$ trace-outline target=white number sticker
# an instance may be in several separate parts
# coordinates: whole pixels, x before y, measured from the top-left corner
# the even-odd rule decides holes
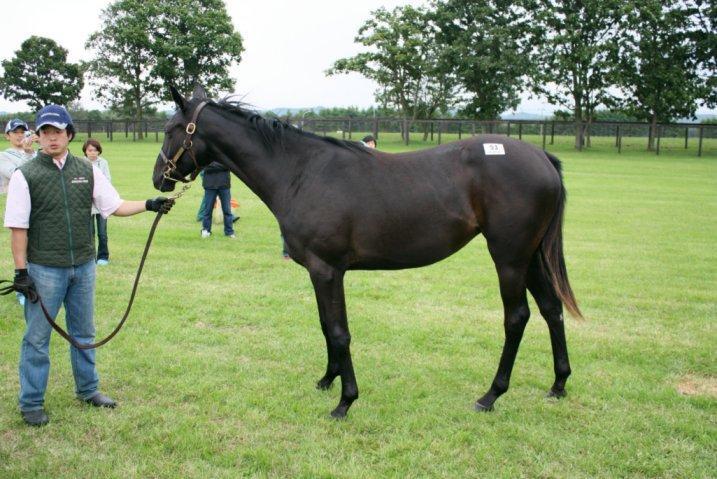
[[[484,147],[485,155],[505,155],[504,144],[484,143],[483,145]]]

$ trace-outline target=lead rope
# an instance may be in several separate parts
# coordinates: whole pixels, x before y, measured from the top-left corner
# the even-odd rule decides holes
[[[46,319],[55,331],[73,346],[78,349],[83,350],[95,349],[109,342],[120,330],[123,326],[130,313],[138,286],[139,281],[144,265],[155,231],[160,220],[164,213],[160,211],[157,214],[151,227],[137,272],[135,278],[128,305],[124,314],[121,320],[112,332],[105,338],[93,344],[80,344],[56,323],[50,315],[38,294],[37,298]],[[192,183],[188,183],[183,186],[181,191],[168,199],[176,202],[190,187]],[[8,294],[14,290],[11,285],[3,289],[0,294]],[[12,283],[12,281],[5,280],[0,283],[8,282]]]

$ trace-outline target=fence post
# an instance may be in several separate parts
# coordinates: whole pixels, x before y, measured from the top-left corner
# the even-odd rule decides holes
[[[441,142],[442,132],[443,127],[443,123],[444,122],[440,121],[438,123],[438,143],[440,146]]]
[[[90,120],[88,120],[87,125],[88,134],[88,138],[91,138],[92,136],[92,124]]]
[[[546,133],[547,135],[546,127],[546,123],[544,120],[541,124],[542,140],[542,149],[545,150],[546,146]]]
[[[430,125],[430,141],[433,142],[434,138],[434,122],[435,121],[431,120]]]
[[[114,121],[111,120],[109,123],[110,126],[109,131],[109,136],[111,143],[113,140],[114,122]]]
[[[702,155],[703,136],[704,126],[700,125],[699,133],[698,152],[698,157],[701,157]]]
[[[555,121],[552,121],[551,124],[551,137],[550,144],[553,145],[554,143],[555,125]]]
[[[511,123],[509,120],[507,123],[507,136],[510,137]]]
[[[518,124],[519,129],[518,131],[519,139],[522,140],[522,128],[523,124],[521,123]]]
[[[458,139],[460,140],[462,137],[462,122],[459,121],[458,124]]]
[[[618,145],[617,143],[618,148],[618,152],[619,154],[621,153],[622,143],[622,136],[620,132],[620,128],[618,124]]]
[[[616,134],[615,143],[615,147],[618,147],[618,142],[620,131],[620,124],[617,124],[616,127]]]
[[[132,123],[133,142],[136,141],[136,123],[134,120]]]
[[[125,137],[128,138],[129,126],[128,122],[126,120],[125,122]]]
[[[373,135],[378,141],[379,135],[379,125],[378,118],[374,117],[373,130]]]
[[[348,137],[350,141],[352,138],[352,120],[349,116],[348,123]]]
[[[687,149],[688,147],[688,141],[689,127],[686,127],[685,130],[685,144],[684,148]]]

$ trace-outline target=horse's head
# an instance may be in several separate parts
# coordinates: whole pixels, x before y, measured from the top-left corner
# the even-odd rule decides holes
[[[187,100],[178,92],[174,86],[170,86],[171,93],[177,107],[177,111],[168,122],[165,128],[165,134],[164,141],[157,159],[153,174],[153,185],[162,192],[174,190],[176,182],[186,182],[194,180],[204,166],[210,162],[205,155],[207,145],[201,133],[201,127],[197,125],[200,113],[209,101],[205,92],[201,86],[196,87],[191,98]]]

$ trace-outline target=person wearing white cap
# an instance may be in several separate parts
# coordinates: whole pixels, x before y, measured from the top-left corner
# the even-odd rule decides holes
[[[143,201],[124,201],[98,168],[85,159],[76,157],[69,152],[68,146],[76,134],[72,120],[64,106],[48,105],[37,112],[36,123],[41,148],[36,157],[17,168],[10,178],[4,223],[11,231],[11,247],[15,268],[14,289],[27,297],[24,310],[26,328],[21,347],[19,372],[20,382],[19,406],[22,418],[30,426],[46,425],[49,420],[44,408],[44,400],[50,369],[49,343],[52,329],[44,316],[39,299],[53,318],[64,304],[67,331],[80,344],[94,343],[95,252],[90,210],[94,205],[105,219],[109,215],[128,216],[147,211],[168,213],[174,200],[160,197]],[[93,406],[115,408],[116,402],[98,391],[99,380],[95,363],[95,351],[69,348],[77,398]]]
[[[36,153],[32,147],[33,135],[26,122],[20,119],[12,119],[5,125],[5,137],[10,143],[11,147],[0,153],[0,194],[5,194],[10,177],[15,169],[34,157]]]

